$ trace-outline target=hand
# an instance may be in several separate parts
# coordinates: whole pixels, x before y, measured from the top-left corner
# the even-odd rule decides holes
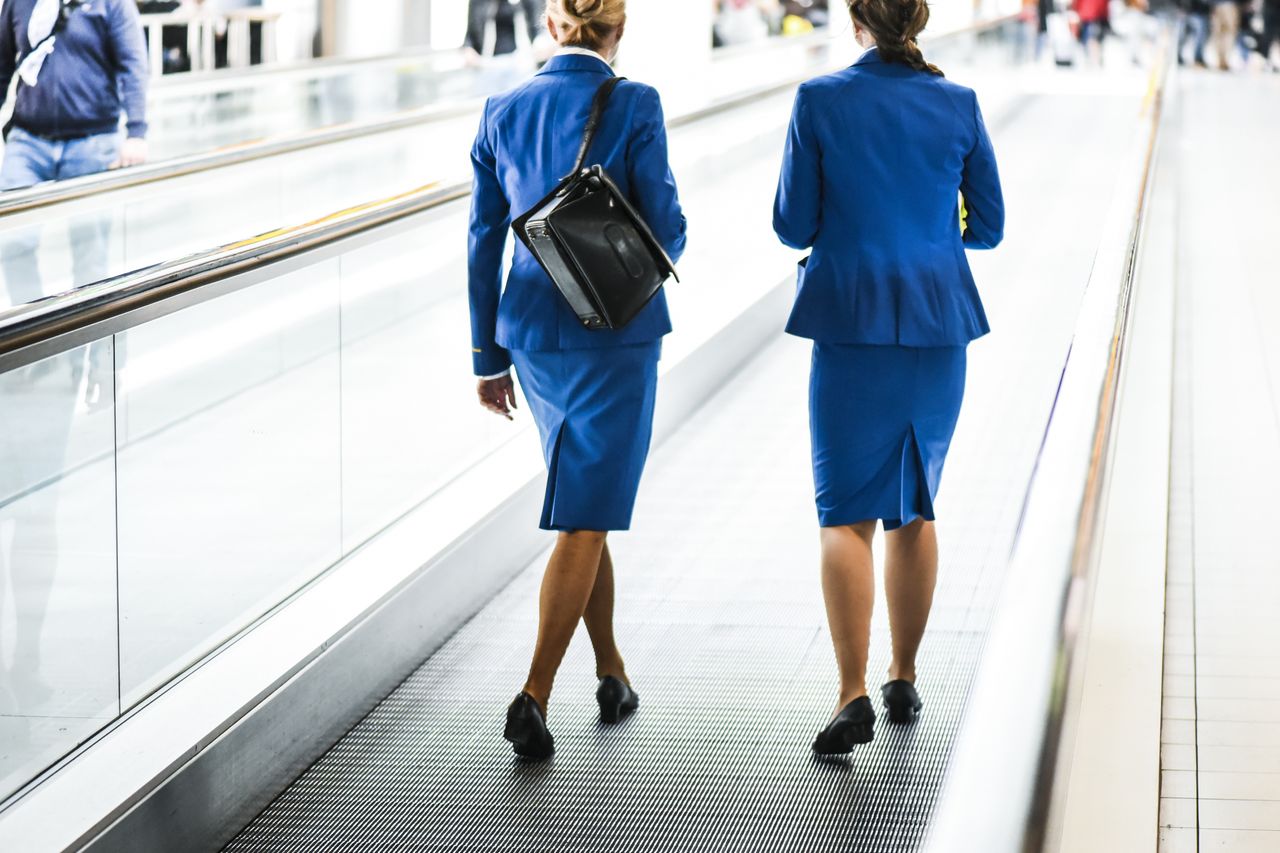
[[[518,408],[512,378],[509,374],[493,379],[479,379],[477,390],[480,403],[485,409],[506,417],[509,421],[514,419],[511,411]]]
[[[465,67],[472,69],[480,67],[483,62],[483,58],[475,49],[468,45],[463,48],[463,62]]]
[[[111,167],[111,169],[141,165],[147,161],[149,150],[148,144],[145,138],[132,137],[125,140],[122,146],[120,154],[117,160]]]

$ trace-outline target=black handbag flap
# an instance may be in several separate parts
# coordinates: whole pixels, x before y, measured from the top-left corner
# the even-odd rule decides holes
[[[555,209],[547,220],[565,256],[580,273],[579,278],[611,327],[620,327],[637,314],[656,294],[667,276],[641,234],[627,219],[624,212],[608,190],[600,187],[565,201]]]
[[[668,277],[676,275],[674,264],[637,210],[600,165],[583,168],[609,96],[622,78],[611,78],[597,91],[573,172],[536,205],[512,223],[513,230],[551,278],[583,325],[590,329],[624,327],[654,297]]]

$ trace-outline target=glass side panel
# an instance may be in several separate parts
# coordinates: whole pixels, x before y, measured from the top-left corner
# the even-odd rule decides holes
[[[3,287],[0,291],[0,309],[9,305],[18,305],[104,279],[124,269],[124,217],[111,200],[86,199],[81,203],[53,217],[48,211],[34,210],[0,217],[0,272],[3,276]]]
[[[112,343],[109,338],[0,375],[0,799],[8,795],[119,714],[118,683]]]
[[[139,326],[122,334],[118,422],[121,674],[123,704],[126,709],[336,561],[341,555],[338,333],[339,333],[337,260],[318,263],[271,281]]]
[[[466,258],[455,248],[466,244],[466,220],[457,209],[428,218],[425,226],[349,252],[342,259],[344,548],[349,551],[516,433],[517,427],[486,412],[476,405],[466,293]]]
[[[510,79],[493,80],[482,70],[465,68],[458,53],[448,52],[417,57],[411,56],[336,66],[328,64],[240,76],[229,75],[224,84],[177,81],[155,89],[152,95],[152,156],[158,160],[188,156],[271,138],[280,138],[345,123],[372,120],[435,105],[444,105],[495,92]],[[533,70],[532,60],[520,61],[515,73],[526,74]]]

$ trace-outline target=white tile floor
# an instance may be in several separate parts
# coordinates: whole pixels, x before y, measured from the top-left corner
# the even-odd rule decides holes
[[[1259,108],[1280,98],[1280,80],[1251,75],[1180,74],[1166,151],[1177,159],[1179,206],[1178,315],[1166,631],[1159,850],[1163,853],[1190,851],[1280,851],[1280,654],[1280,622],[1274,611],[1280,588],[1280,559],[1264,533],[1274,524],[1270,488],[1280,475],[1280,303],[1274,266],[1275,223],[1280,220],[1280,196],[1256,190],[1277,180],[1273,144],[1280,131],[1280,110]]]

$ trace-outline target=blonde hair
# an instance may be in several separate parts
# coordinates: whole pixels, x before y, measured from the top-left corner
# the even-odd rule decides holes
[[[561,43],[595,49],[600,47],[626,19],[626,0],[547,0],[547,14],[549,19],[554,22],[561,36]]]

